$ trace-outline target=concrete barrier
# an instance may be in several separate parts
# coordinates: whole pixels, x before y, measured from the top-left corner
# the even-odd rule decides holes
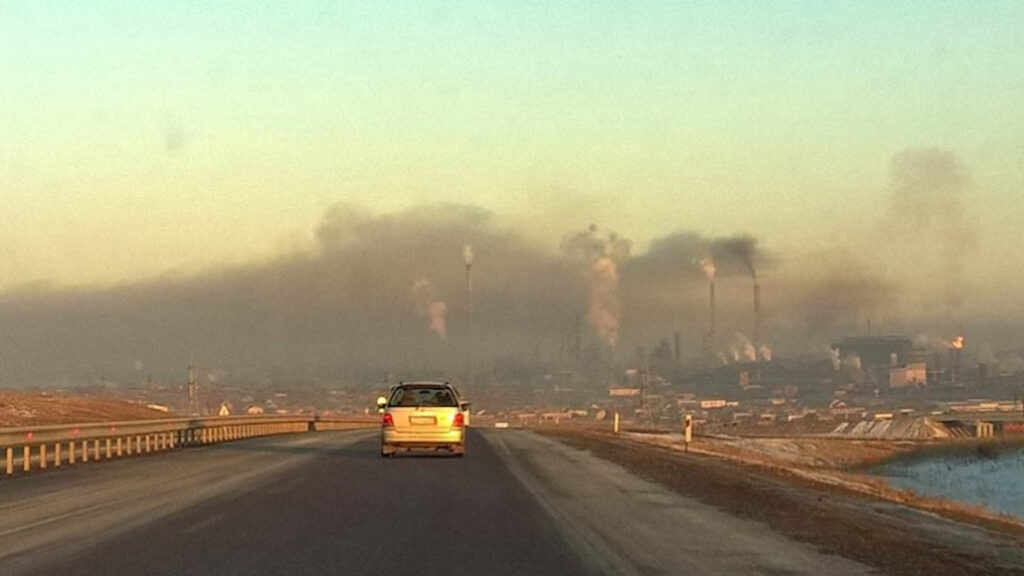
[[[4,459],[4,475],[26,474],[67,465],[158,453],[188,447],[195,447],[265,436],[376,427],[380,425],[377,417],[357,417],[349,418],[302,416],[230,416],[211,418],[185,418],[105,423],[89,423],[0,429],[0,452]]]

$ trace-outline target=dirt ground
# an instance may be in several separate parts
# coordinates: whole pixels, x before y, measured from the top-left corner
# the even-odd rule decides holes
[[[837,554],[877,568],[886,574],[935,575],[995,575],[1024,574],[1024,531],[1009,525],[976,527],[941,518],[837,484],[831,484],[787,473],[784,469],[753,465],[695,454],[683,454],[667,447],[600,433],[551,429],[542,432],[557,437],[573,446],[620,465],[647,479],[741,517],[761,522],[792,538],[814,544],[827,553]]]
[[[143,405],[116,400],[81,396],[69,396],[44,392],[10,392],[0,392],[0,428],[33,426],[40,425],[153,419],[173,417],[173,414],[151,409]]]
[[[912,452],[920,448],[925,442],[898,440],[868,440],[819,437],[773,437],[701,436],[692,449],[710,454],[773,465],[799,466],[814,469],[844,469],[857,468],[879,463],[900,455]],[[661,435],[665,440],[672,436]],[[649,435],[653,439],[657,439],[657,435]]]

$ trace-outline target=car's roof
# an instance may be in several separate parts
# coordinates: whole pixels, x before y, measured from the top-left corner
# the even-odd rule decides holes
[[[398,387],[451,387],[450,383],[446,382],[436,381],[411,381],[407,382],[403,382],[399,383]]]

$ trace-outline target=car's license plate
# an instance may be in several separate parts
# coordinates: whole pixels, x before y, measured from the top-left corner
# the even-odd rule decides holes
[[[415,425],[436,425],[436,416],[410,416],[410,424]]]

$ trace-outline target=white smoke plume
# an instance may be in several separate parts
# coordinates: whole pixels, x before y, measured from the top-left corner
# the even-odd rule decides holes
[[[829,347],[828,350],[828,354],[832,364],[834,370],[839,371],[841,367],[841,363],[840,352],[839,348]]]
[[[469,244],[465,244],[463,247],[463,256],[464,262],[467,267],[472,266],[474,259],[474,252],[472,246]]]
[[[773,353],[771,348],[766,345],[762,345],[759,351],[761,359],[767,362],[771,362]]]
[[[629,257],[631,242],[612,232],[605,236],[601,235],[596,225],[591,225],[587,230],[567,239],[564,243],[564,247],[569,253],[584,257],[587,266],[585,274],[589,289],[589,305],[586,317],[588,322],[605,344],[613,349],[617,346],[619,337],[621,302],[619,294],[619,265]]]
[[[734,362],[753,362],[757,360],[757,351],[754,346],[746,336],[738,332],[733,335],[729,350],[729,354]],[[770,359],[771,350],[767,350],[768,359]]]
[[[610,258],[604,257],[592,263],[590,272],[591,286],[590,305],[587,315],[587,320],[595,329],[604,342],[611,347],[615,347],[618,341],[619,319],[621,305],[618,293],[619,276],[615,263]]]
[[[853,370],[858,371],[862,369],[862,361],[860,357],[855,353],[851,353],[844,358],[842,364],[846,367]]]
[[[415,307],[416,313],[429,319],[429,329],[443,339],[446,339],[446,321],[447,305],[443,302],[435,299],[434,290],[429,280],[422,278],[416,281],[410,291],[410,297]]]
[[[709,282],[713,282],[715,280],[716,270],[714,259],[709,256],[701,259],[698,264],[700,268]]]

